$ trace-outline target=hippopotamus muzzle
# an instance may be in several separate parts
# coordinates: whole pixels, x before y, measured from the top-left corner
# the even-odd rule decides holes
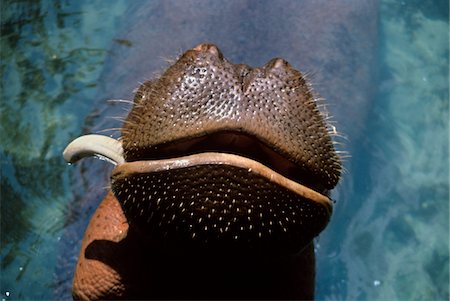
[[[327,193],[337,184],[341,170],[340,160],[336,154],[322,113],[318,110],[315,96],[303,75],[282,59],[273,59],[261,68],[230,64],[215,45],[202,44],[183,54],[160,78],[143,83],[136,93],[133,106],[123,126],[120,140],[92,134],[78,138],[66,148],[64,156],[67,161],[74,162],[83,156],[94,155],[105,157],[117,164],[111,175],[111,189],[120,203],[128,222],[149,237],[183,246],[196,246],[294,253],[300,250],[324,229],[330,218],[333,206]]]

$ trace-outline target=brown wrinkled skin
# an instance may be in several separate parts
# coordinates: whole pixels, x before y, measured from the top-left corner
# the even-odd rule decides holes
[[[247,142],[261,146],[261,150],[270,149],[299,167],[298,172],[312,184],[327,190],[335,186],[340,176],[340,164],[308,85],[301,74],[282,59],[274,59],[261,68],[253,68],[243,65],[234,65],[226,61],[215,45],[202,44],[187,52],[158,79],[143,84],[135,97],[135,104],[123,128],[123,143],[126,161],[137,161],[150,158],[185,155],[185,145],[180,149],[169,144],[218,133],[233,132],[234,139]],[[221,245],[222,239],[215,237],[218,248],[205,247],[201,244],[191,248],[154,234],[161,231],[156,223],[147,228],[133,221],[139,213],[146,220],[152,211],[144,211],[140,206],[149,208],[150,194],[159,192],[158,203],[173,202],[171,207],[184,206],[183,196],[190,200],[203,194],[193,194],[197,186],[184,189],[197,182],[184,175],[167,187],[179,185],[173,194],[155,188],[159,179],[150,184],[144,181],[133,188],[133,184],[121,184],[117,187],[112,183],[115,196],[109,192],[92,218],[84,236],[73,285],[74,299],[300,299],[312,299],[314,295],[315,263],[312,238],[327,225],[329,215],[314,227],[320,229],[311,235],[295,251],[265,252],[260,249],[249,249],[246,238],[237,249]],[[319,209],[308,211],[311,206],[308,200],[283,199],[287,194],[282,188],[270,188],[273,204],[280,199],[279,206],[263,203],[260,208],[270,209],[270,213],[261,214],[262,225],[271,229],[263,234],[272,237],[275,227],[285,221],[279,218],[284,214],[287,222],[292,222],[291,211],[296,209],[295,219],[303,226],[300,235],[287,238],[298,237],[310,230],[324,211]],[[238,188],[235,196],[227,196],[213,201],[218,205],[222,200],[231,207],[255,203],[254,185],[245,186],[239,179],[235,179],[235,186],[244,185],[243,193]],[[173,229],[204,226],[205,219],[211,218],[206,227],[216,226],[214,211],[210,214],[198,207],[192,223],[182,218],[172,218],[179,223]],[[228,181],[219,180],[224,174],[205,177],[205,194],[213,191],[215,196],[223,197],[214,187],[218,185],[230,185],[232,177],[228,176]],[[231,146],[216,139],[212,147],[206,144],[211,140],[204,140],[200,149],[188,149],[188,152],[209,151],[233,151]],[[263,227],[253,222],[259,215],[252,209],[244,218],[252,221],[248,226]],[[130,196],[137,213],[131,215],[126,201]],[[236,221],[243,217],[242,212],[236,208],[235,216],[223,215]],[[198,201],[208,207],[212,201],[207,197]],[[233,235],[245,229],[235,224]],[[277,250],[277,235],[269,245]],[[213,240],[205,229],[205,243]],[[260,151],[246,146],[247,150],[256,153]],[[162,144],[164,154],[157,153]],[[162,212],[162,218],[173,211]],[[135,194],[125,193],[132,188]],[[151,234],[145,231],[156,228]]]
[[[112,193],[108,193],[94,214],[85,233],[78,262],[76,271],[73,282],[73,297],[76,299],[98,299],[118,296],[122,295],[126,288],[123,282],[123,277],[113,268],[109,264],[108,258],[121,264],[128,264],[127,260],[128,256],[124,256],[126,252],[130,253],[135,251],[131,249],[112,247],[113,245],[117,246],[125,237],[129,229],[128,224],[119,204]],[[97,258],[102,258],[102,260],[97,260]]]
[[[335,186],[340,176],[340,162],[335,152],[324,122],[317,108],[315,97],[303,75],[284,60],[279,58],[272,59],[262,67],[254,68],[241,64],[233,64],[227,61],[216,45],[203,44],[185,52],[160,78],[144,83],[135,96],[135,104],[127,119],[122,131],[124,153],[126,161],[134,161],[153,157],[170,156],[174,154],[166,149],[165,145],[181,142],[187,138],[191,139],[226,131],[230,131],[254,137],[298,166],[302,172],[308,175],[303,178],[311,178],[330,189]],[[216,146],[220,151],[229,146],[225,143]],[[161,148],[165,149],[167,153],[161,154]],[[215,146],[205,146],[208,150]]]

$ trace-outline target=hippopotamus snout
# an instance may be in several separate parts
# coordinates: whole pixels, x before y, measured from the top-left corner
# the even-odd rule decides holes
[[[198,141],[206,140],[218,133],[238,133],[253,138],[252,145],[264,145],[267,150],[278,154],[304,177],[297,177],[297,181],[326,189],[334,188],[339,178],[341,168],[323,119],[316,106],[316,98],[303,75],[282,59],[273,59],[261,68],[253,68],[240,64],[236,65],[227,61],[216,46],[208,44],[202,44],[188,51],[158,79],[145,82],[139,89],[135,97],[135,104],[124,125],[122,132],[124,154],[126,161],[135,161],[145,159],[155,159],[208,151],[230,152],[257,159],[258,149],[242,150],[238,145],[232,147],[206,142],[199,146]],[[182,148],[176,148],[182,144],[190,143],[195,144]]]
[[[126,163],[115,169],[112,178],[112,190],[121,203],[127,218],[152,235],[181,238],[229,246],[234,243],[283,249],[288,246],[297,251],[323,230],[330,217],[331,205],[324,194],[337,183],[340,173],[340,163],[335,153],[323,119],[316,106],[314,96],[303,75],[282,59],[273,59],[260,68],[229,63],[215,45],[202,44],[187,52],[158,79],[145,82],[136,93],[135,103],[122,129],[122,141]],[[312,193],[308,196],[304,194],[306,190]]]
[[[72,143],[65,151],[65,158],[71,162],[87,155],[97,154],[108,158],[118,164],[111,175],[111,188],[130,227],[136,229],[144,240],[182,250],[200,250],[207,253],[217,250],[222,252],[269,254],[295,254],[307,246],[327,226],[333,207],[327,193],[338,183],[341,171],[340,161],[335,151],[323,117],[316,104],[317,98],[303,75],[283,59],[273,59],[259,69],[227,61],[215,45],[201,44],[185,53],[158,78],[143,83],[136,93],[133,106],[123,126],[121,140],[94,136],[82,137]]]

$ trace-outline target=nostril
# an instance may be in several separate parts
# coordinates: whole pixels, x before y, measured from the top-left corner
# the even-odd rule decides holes
[[[204,44],[200,44],[193,48],[193,50],[201,52],[207,52],[217,57],[222,58],[223,56],[218,47],[213,44],[209,44],[205,43]]]
[[[220,55],[221,57],[221,54],[218,48],[214,45],[208,45],[209,47],[208,46],[207,50],[209,53],[219,57]]]
[[[286,60],[279,58],[275,58],[273,59],[267,63],[267,69],[271,70],[276,69],[280,69],[285,68],[289,66],[289,64]]]
[[[287,65],[287,62],[284,60],[279,58],[277,59],[276,59],[273,65],[273,68],[281,68]]]

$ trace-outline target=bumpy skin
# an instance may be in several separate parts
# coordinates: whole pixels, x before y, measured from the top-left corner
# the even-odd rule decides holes
[[[76,299],[107,299],[122,295],[128,286],[124,282],[124,276],[115,270],[113,266],[129,264],[134,257],[129,255],[135,254],[135,248],[126,248],[120,247],[120,243],[127,236],[128,228],[128,224],[119,204],[111,192],[109,192],[95,212],[86,231],[81,248],[83,250],[80,255],[73,283],[73,297]]]
[[[186,139],[228,130],[244,133],[253,136],[300,167],[315,182],[323,183],[328,190],[336,185],[340,175],[340,162],[337,157],[321,116],[318,110],[309,85],[300,72],[294,69],[284,59],[273,59],[261,68],[254,68],[244,65],[234,65],[227,61],[215,45],[202,44],[186,53],[158,79],[144,83],[140,88],[135,98],[135,104],[127,119],[123,129],[123,142],[126,161],[133,161],[146,158],[162,156],[160,148],[167,144]]]
[[[112,188],[120,202],[128,220],[144,232],[151,234],[153,239],[170,242],[180,248],[207,247],[212,253],[218,250],[230,252],[242,252],[246,251],[283,254],[298,252],[323,230],[329,221],[331,206],[312,201],[266,179],[247,169],[229,165],[199,164],[191,167],[148,173],[139,173],[123,176],[115,172],[112,177]]]
[[[311,299],[314,294],[314,256],[312,240],[327,224],[330,212],[306,199],[296,198],[293,193],[255,176],[251,172],[230,167],[200,166],[198,170],[169,170],[163,173],[126,178],[120,181],[113,177],[112,186],[115,195],[109,193],[95,213],[86,231],[74,280],[74,297],[82,299],[212,298]],[[287,171],[294,166],[303,184],[313,186],[325,193],[336,185],[340,174],[340,164],[309,87],[302,75],[282,59],[274,59],[262,68],[253,69],[247,66],[229,64],[214,45],[202,44],[186,53],[158,79],[143,84],[136,95],[134,106],[123,128],[124,155],[127,161],[172,157],[203,151],[234,151],[234,147],[251,142],[236,153],[269,152],[269,158],[284,158]],[[202,237],[199,244],[190,244],[190,238]],[[231,141],[220,139],[231,137]],[[260,220],[253,222],[260,215]]]

